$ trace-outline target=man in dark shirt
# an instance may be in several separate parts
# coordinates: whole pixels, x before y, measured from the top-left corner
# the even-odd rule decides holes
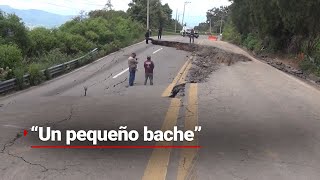
[[[190,43],[194,43],[194,40],[195,32],[193,28],[190,33]]]
[[[146,44],[149,44],[149,41],[151,34],[150,30],[146,30],[148,31],[145,33]]]
[[[150,85],[153,85],[153,71],[155,66],[154,65],[153,61],[151,61],[151,57],[149,56],[148,56],[146,61],[144,62],[145,74],[145,82],[144,84],[146,85],[149,78],[150,80]]]
[[[158,31],[158,40],[161,40],[162,36],[162,27],[160,27]]]

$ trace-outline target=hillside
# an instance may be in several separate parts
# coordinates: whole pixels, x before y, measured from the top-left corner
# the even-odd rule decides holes
[[[15,14],[21,18],[22,18],[23,22],[29,27],[42,26],[50,28],[53,27],[59,26],[63,24],[72,18],[72,16],[65,16],[47,12],[46,11],[36,10],[35,9],[23,10],[15,9],[5,5],[0,5],[0,9],[5,12],[7,13],[11,13]]]

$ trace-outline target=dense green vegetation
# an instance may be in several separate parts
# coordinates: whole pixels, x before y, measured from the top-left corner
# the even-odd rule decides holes
[[[182,25],[174,19],[172,19],[172,8],[171,10],[168,4],[161,4],[161,0],[152,0],[149,5],[150,9],[150,28],[153,32],[157,32],[158,27],[162,27],[164,31],[174,31],[175,27],[175,22],[177,25],[177,29],[181,30],[182,29]],[[142,23],[142,24],[146,24],[147,22],[146,16],[147,12],[147,0],[132,0],[132,1],[129,5],[128,13],[133,19]]]
[[[51,29],[40,27],[29,30],[17,15],[11,14],[6,14],[0,10],[0,81],[14,77],[21,80],[24,73],[29,73],[32,82],[35,84],[39,83],[44,77],[40,77],[39,71],[47,68],[53,65],[62,63],[81,56],[96,48],[99,49],[98,55],[101,57],[144,38],[146,30],[146,12],[147,0],[134,0],[129,5],[128,12],[111,10],[112,5],[107,9],[98,10],[92,11],[86,14],[83,12],[77,17],[69,21],[57,28]],[[156,29],[161,26],[165,29],[169,28],[173,30],[175,22],[172,18],[172,11],[168,4],[162,5],[159,0],[154,0],[150,5],[150,24],[151,28]]]
[[[261,0],[233,0],[233,3],[227,8],[222,7],[218,9],[208,10],[207,17],[216,23],[219,23],[218,17],[222,15],[224,20],[223,37],[226,40],[239,45],[242,45],[257,53],[265,52],[272,53],[279,53],[293,55],[304,54],[305,59],[302,63],[303,67],[316,70],[320,73],[320,21],[319,17],[320,1],[316,0],[273,0],[269,1]],[[214,15],[211,18],[208,14]],[[201,25],[203,26],[209,23],[206,23]]]
[[[99,10],[90,12],[86,18],[76,18],[55,29],[48,29],[40,27],[29,31],[16,15],[0,13],[0,64],[0,68],[5,69],[7,67],[13,71],[2,73],[1,79],[7,79],[15,76],[15,72],[28,72],[32,75],[37,75],[37,71],[53,65],[61,63],[80,56],[90,51],[95,48],[99,48],[99,55],[103,56],[120,48],[128,45],[143,36],[144,26],[140,23],[130,18],[125,12],[119,11],[112,11]]]
[[[202,32],[210,32],[210,20],[211,22],[211,33],[215,34],[219,34],[220,32],[220,26],[222,31],[223,27],[224,28],[226,20],[227,20],[229,11],[229,7],[226,7],[222,6],[219,8],[213,8],[207,11],[206,18],[207,16],[207,22],[200,23],[199,25],[194,28]]]

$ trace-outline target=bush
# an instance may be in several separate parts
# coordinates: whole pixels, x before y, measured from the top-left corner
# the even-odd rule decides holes
[[[111,44],[107,44],[103,46],[102,49],[103,52],[99,52],[99,56],[104,56],[110,53],[112,53],[113,48]]]
[[[13,72],[14,76],[16,79],[17,86],[18,90],[20,90],[24,88],[25,87],[24,78],[24,70],[21,68],[16,68]]]
[[[305,45],[305,40],[304,42],[303,36],[299,35],[299,36],[297,35],[292,37],[287,48],[287,52],[290,54],[296,54],[301,52],[302,49],[304,53],[307,51],[303,50]]]
[[[315,63],[319,68],[320,66],[320,40],[318,41],[313,54],[314,54],[315,62]]]
[[[303,60],[300,64],[300,68],[305,72],[309,73],[313,71],[314,69],[314,64],[313,66],[312,62],[309,61],[305,59],[306,60]]]
[[[311,54],[311,58],[309,54],[300,64],[301,69],[305,72],[309,74],[313,74],[319,77],[320,77],[320,40],[316,45],[312,53]],[[306,51],[305,46],[306,48],[306,43],[304,43],[303,46],[304,48],[302,49],[304,53]]]
[[[263,47],[265,51],[272,53],[274,53],[278,51],[280,49],[279,44],[279,40],[278,40],[275,38],[271,36],[267,36],[263,39],[262,46]]]
[[[46,80],[48,80],[52,79],[52,75],[51,75],[49,70],[47,68],[44,72],[44,77],[45,75]]]
[[[233,23],[229,21],[224,28],[223,35],[223,39],[232,43],[239,45],[241,44],[241,35],[237,30]]]
[[[307,57],[309,58],[305,58],[300,64],[300,68],[306,73],[309,74],[313,74],[319,77],[320,77],[320,66],[316,64],[316,62],[315,58],[313,58]]]
[[[262,49],[262,41],[254,34],[253,33],[249,33],[245,39],[243,43],[244,46],[248,48],[248,49],[253,51],[256,52],[260,52]]]
[[[58,64],[60,64],[68,61],[72,59],[71,57],[66,54],[63,53],[59,50],[61,49],[54,49],[39,57],[35,58],[32,59],[32,62],[37,63],[43,64],[43,66],[48,67]]]
[[[15,45],[0,45],[0,67],[6,67],[13,68],[21,65],[22,63],[22,54],[20,49]]]
[[[41,69],[42,69],[40,64],[38,64],[34,63],[29,66],[29,68],[28,72],[30,76],[30,85],[32,85],[32,86],[40,84],[43,80],[44,79],[44,75],[41,71]]]
[[[10,67],[5,67],[7,68],[0,68],[0,81],[2,81],[6,80],[8,76],[11,72],[12,70],[8,68]]]

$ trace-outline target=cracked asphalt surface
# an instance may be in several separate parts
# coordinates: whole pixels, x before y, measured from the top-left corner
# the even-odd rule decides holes
[[[58,142],[40,142],[35,132],[23,137],[23,129],[28,129],[34,126],[49,126],[53,129],[65,130],[70,129],[78,130],[99,129],[117,129],[121,126],[127,125],[129,129],[143,130],[143,126],[147,126],[151,129],[160,129],[164,121],[168,109],[177,108],[169,102],[173,99],[161,96],[163,92],[174,79],[192,53],[169,47],[140,43],[119,51],[78,70],[28,90],[0,99],[0,179],[116,179],[142,179],[146,174],[147,164],[153,155],[150,149],[113,150],[105,149],[31,149],[30,145],[65,145]],[[197,115],[197,123],[202,126],[198,142],[203,148],[187,157],[181,158],[184,150],[172,150],[166,169],[165,179],[242,180],[260,179],[317,180],[320,176],[320,90],[255,59],[243,50],[225,42],[214,42],[202,37],[195,40],[197,44],[212,46],[249,57],[253,61],[247,62],[238,62],[230,66],[221,64],[204,82],[196,84],[188,84],[180,95],[179,112],[177,119],[177,127],[184,128],[191,124],[186,122]],[[128,71],[114,79],[112,78],[127,68],[127,59],[131,52],[137,52],[139,64],[135,87],[127,88]],[[156,65],[154,81],[155,86],[144,86],[144,73],[142,65],[147,55],[151,55]],[[107,142],[98,145],[155,145],[151,142],[147,143],[139,141],[133,144],[120,142],[116,143]],[[167,35],[163,40],[188,42],[187,38]],[[90,143],[77,142],[72,145],[90,145]],[[165,156],[160,156],[157,162],[161,164]],[[187,159],[192,155],[190,168]],[[196,100],[191,98],[190,94],[196,94]],[[161,179],[162,176],[155,176],[151,179]],[[185,176],[181,176],[182,172],[187,171]]]

